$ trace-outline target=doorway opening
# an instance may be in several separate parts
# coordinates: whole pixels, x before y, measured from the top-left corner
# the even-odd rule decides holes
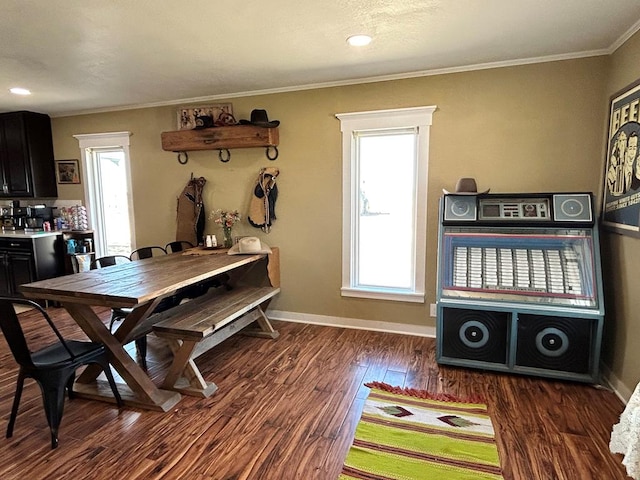
[[[105,255],[123,255],[127,256],[134,250],[130,226],[129,209],[129,193],[127,189],[127,175],[124,152],[121,148],[116,149],[95,149],[91,151],[95,168],[93,178],[89,180],[89,186],[94,189],[97,200],[96,208],[101,211],[94,223],[94,228],[97,236],[101,237]]]
[[[115,255],[128,255],[135,249],[133,207],[132,202],[129,151],[129,132],[118,133],[79,135],[74,136],[79,140],[84,167],[83,171],[85,196],[89,215],[89,225],[94,231],[96,256]]]

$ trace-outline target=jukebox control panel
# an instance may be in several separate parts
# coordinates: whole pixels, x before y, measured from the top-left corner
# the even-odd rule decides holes
[[[597,381],[600,346],[604,313],[598,235],[593,213],[593,197],[587,193],[542,194],[479,195],[445,195],[442,200],[439,240],[437,329],[437,359],[439,363],[591,382]]]

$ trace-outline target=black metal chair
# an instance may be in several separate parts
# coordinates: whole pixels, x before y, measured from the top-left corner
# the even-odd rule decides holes
[[[91,269],[95,269],[104,268],[115,265],[130,262],[129,257],[122,255],[112,255],[96,258],[91,264]],[[109,326],[109,330],[111,331],[115,321],[121,320],[133,310],[130,308],[113,308]]]
[[[131,261],[129,257],[122,255],[111,255],[97,258],[91,263],[91,269],[105,268],[107,267],[129,262]],[[114,323],[118,321],[122,321],[132,310],[131,308],[123,307],[112,308],[110,321],[109,324],[109,331],[112,331]],[[139,357],[141,366],[146,369],[147,367],[146,361],[147,343],[146,335],[135,340],[136,349]]]
[[[193,248],[195,246],[191,242],[187,241],[174,241],[167,244],[164,248],[167,253],[174,253],[178,252],[183,251],[189,248]]]
[[[102,268],[128,262],[130,261],[130,257],[123,255],[108,255],[110,256],[105,256],[97,258],[91,262],[91,269]]]
[[[165,255],[168,253],[163,247],[157,246],[149,246],[147,247],[142,247],[135,250],[129,256],[130,260],[137,260],[141,259],[150,258],[154,256]]]
[[[122,401],[109,366],[108,354],[104,345],[100,343],[64,339],[44,309],[34,302],[27,300],[4,297],[0,297],[0,326],[12,353],[20,367],[12,409],[6,433],[7,439],[12,436],[25,378],[32,378],[39,384],[42,394],[46,416],[51,432],[51,449],[58,447],[58,430],[63,414],[65,389],[68,390],[69,398],[73,398],[73,385],[77,368],[94,362],[102,367],[109,382],[118,406],[122,407]],[[27,305],[36,309],[42,314],[57,338],[56,342],[35,352],[31,352],[13,304]]]

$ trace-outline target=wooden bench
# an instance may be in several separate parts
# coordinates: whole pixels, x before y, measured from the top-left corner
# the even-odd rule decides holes
[[[273,328],[263,310],[272,298],[280,292],[279,286],[257,286],[240,284],[228,290],[223,286],[211,289],[208,293],[161,313],[152,316],[154,322],[152,328],[156,335],[167,340],[173,353],[173,359],[161,388],[178,391],[183,394],[206,397],[212,395],[217,389],[215,383],[205,381],[194,362],[196,358],[242,329],[245,334],[274,339],[280,335]],[[258,324],[256,329],[245,329],[252,323]]]

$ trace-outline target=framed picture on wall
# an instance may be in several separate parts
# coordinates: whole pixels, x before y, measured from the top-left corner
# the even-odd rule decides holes
[[[225,103],[225,104],[190,106],[185,106],[178,108],[177,114],[178,130],[184,130],[198,128],[207,128],[214,127],[214,124],[229,124],[229,120],[233,118],[232,103]]]
[[[602,209],[602,224],[607,229],[619,233],[640,237],[640,161],[638,157],[638,147],[640,132],[640,79],[611,96],[606,149],[604,179],[604,195]]]
[[[80,177],[79,162],[76,158],[71,160],[62,160],[56,161],[56,170],[57,182],[60,184],[80,184]]]

